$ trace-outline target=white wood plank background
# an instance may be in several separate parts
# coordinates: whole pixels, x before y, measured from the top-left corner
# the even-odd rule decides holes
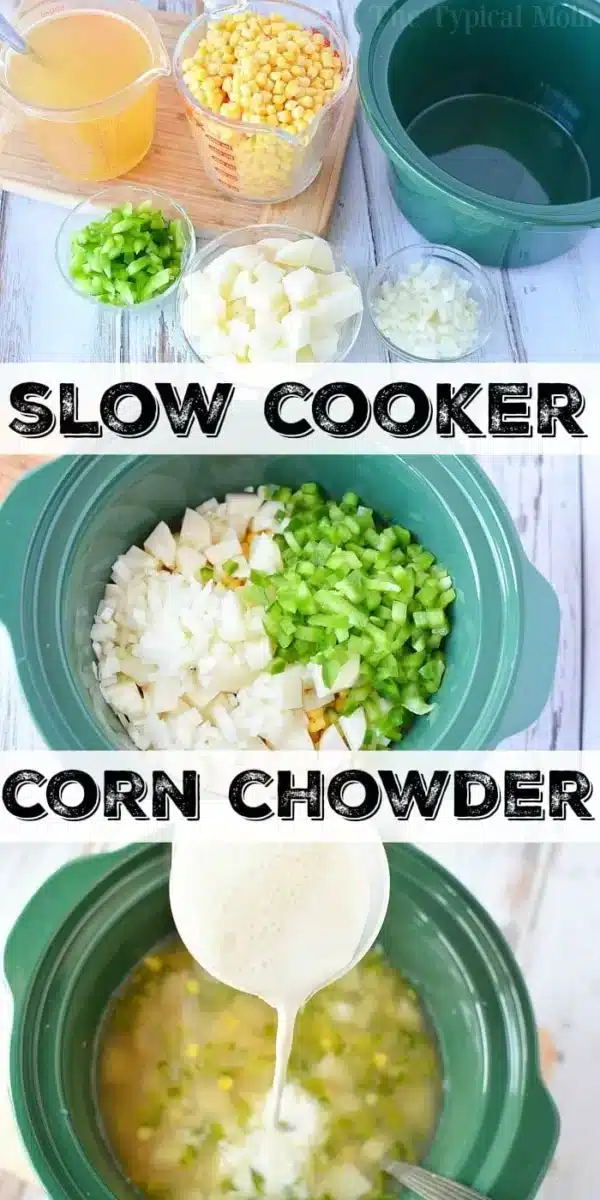
[[[533,995],[551,1073],[551,1085],[562,1112],[563,1135],[555,1164],[539,1200],[597,1200],[596,1115],[600,1107],[600,1039],[596,1017],[600,987],[600,960],[595,950],[600,934],[600,852],[594,847],[437,847],[435,853],[479,896],[506,933],[524,969]],[[559,748],[600,747],[600,521],[600,460],[505,458],[484,463],[509,506],[529,555],[558,591],[563,614],[560,660],[551,700],[537,724],[511,744]],[[104,315],[71,294],[54,267],[54,241],[62,216],[60,209],[0,193],[0,361],[181,361],[188,355],[170,308],[149,317]],[[485,355],[489,360],[600,361],[600,232],[589,234],[580,247],[556,262],[522,272],[492,272],[500,304],[500,320]],[[363,284],[374,264],[398,247],[418,240],[388,195],[384,158],[360,114],[348,153],[331,232]],[[0,948],[21,907],[46,875],[77,851],[72,847],[1,847],[2,904],[0,915]],[[33,748],[40,743],[18,690],[6,637],[0,628],[0,748]],[[355,361],[376,361],[386,357],[367,320],[352,356]],[[0,1172],[0,1200],[40,1200],[40,1191]],[[332,0],[329,11],[341,21],[354,47],[353,0]],[[9,1007],[6,993],[0,999],[0,1031],[8,1029]],[[192,0],[158,4],[187,11]]]

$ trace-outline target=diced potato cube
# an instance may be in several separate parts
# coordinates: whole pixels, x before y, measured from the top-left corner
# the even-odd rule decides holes
[[[283,278],[283,288],[292,306],[303,304],[317,295],[319,288],[319,280],[315,272],[308,267],[303,267],[296,270],[291,271]]]
[[[172,533],[168,526],[165,522],[160,522],[149,536],[144,543],[144,548],[159,561],[169,568],[173,568],[175,564],[176,548],[176,543]]]
[[[164,677],[157,679],[154,683],[149,685],[146,692],[151,708],[155,713],[162,714],[177,709],[181,696],[182,683],[177,677]]]
[[[185,512],[180,533],[180,541],[186,545],[190,546],[199,551],[204,551],[212,542],[209,521],[198,512],[188,508]]]
[[[132,681],[120,681],[114,684],[104,686],[102,690],[104,697],[108,704],[118,712],[132,718],[142,716],[145,710],[144,700],[136,684]]]
[[[253,281],[251,271],[244,269],[238,272],[233,284],[230,295],[230,300],[245,300]]]
[[[234,530],[232,528],[223,540],[208,548],[206,552],[206,556],[209,562],[214,565],[219,565],[225,562],[229,559],[234,558],[241,554],[242,549],[241,544]]]
[[[311,319],[308,313],[297,310],[289,313],[281,320],[281,329],[286,343],[296,354],[303,347],[308,346],[311,342],[312,326]]]
[[[279,264],[292,267],[311,267],[316,270],[328,273],[335,271],[335,265],[331,248],[324,239],[313,237],[308,237],[289,243],[276,253],[275,260]]]
[[[280,570],[282,566],[281,553],[277,544],[269,534],[261,533],[252,539],[250,548],[249,563],[251,570],[261,571],[267,574],[273,574]]]
[[[357,285],[350,282],[347,287],[338,289],[327,295],[320,295],[311,309],[311,314],[315,322],[329,327],[339,325],[350,318],[362,312],[363,306],[362,295]]]
[[[182,544],[177,548],[175,568],[187,579],[196,578],[200,569],[206,564],[206,557],[203,553],[188,545]]]

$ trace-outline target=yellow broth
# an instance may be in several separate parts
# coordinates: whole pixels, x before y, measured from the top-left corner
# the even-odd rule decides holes
[[[156,81],[124,95],[121,102],[105,112],[88,108],[120,94],[153,66],[152,48],[142,32],[132,23],[109,11],[77,10],[54,16],[32,27],[27,34],[28,42],[35,54],[12,54],[9,60],[8,83],[11,91],[24,104],[47,111],[44,116],[29,115],[30,128],[47,160],[69,178],[101,181],[114,178],[133,168],[147,153],[154,134],[156,98]],[[58,113],[72,111],[72,120],[52,119],[52,109]]]
[[[261,1108],[273,1080],[275,1013],[261,1001],[219,984],[198,967],[180,944],[172,942],[146,959],[131,976],[109,1014],[100,1042],[98,1062],[98,1098],[110,1144],[125,1173],[145,1196],[170,1200],[207,1200],[240,1197],[230,1180],[219,1175],[219,1142],[241,1138],[253,1115]],[[327,1132],[307,1165],[305,1194],[313,1200],[336,1200],[328,1185],[330,1170],[345,1163],[355,1166],[372,1186],[363,1200],[379,1200],[386,1192],[386,1178],[379,1167],[384,1156],[419,1160],[433,1134],[440,1094],[440,1069],[435,1043],[412,988],[376,949],[352,972],[314,997],[299,1016],[288,1078],[318,1100]],[[264,1196],[264,1180],[253,1171],[255,1196]]]

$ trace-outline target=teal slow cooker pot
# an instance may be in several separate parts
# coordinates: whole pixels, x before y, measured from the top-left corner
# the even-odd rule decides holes
[[[464,5],[461,0],[360,0],[355,16],[361,35],[358,63],[359,88],[367,120],[389,161],[391,187],[397,203],[412,225],[431,242],[451,245],[489,266],[520,267],[544,262],[568,251],[588,229],[600,224],[600,91],[597,84],[600,55],[600,10],[594,0],[538,4],[530,0],[508,0],[502,5]]]
[[[432,713],[417,720],[401,746],[410,749],[488,749],[535,721],[548,698],[556,666],[559,626],[558,602],[552,589],[525,557],[516,529],[498,493],[471,457],[394,456],[227,457],[165,456],[60,458],[24,476],[0,507],[0,545],[11,568],[0,577],[0,618],[10,635],[24,693],[43,738],[55,750],[99,750],[131,746],[125,730],[102,698],[94,673],[90,630],[114,561],[134,543],[141,544],[160,519],[177,524],[187,506],[196,506],[211,496],[271,482],[296,486],[313,479],[336,497],[355,489],[364,503],[409,528],[450,570],[458,596],[452,608],[452,631],[447,644],[447,671]]]
[[[133,1200],[141,1194],[126,1180],[105,1139],[97,1104],[95,1074],[98,1034],[113,995],[143,956],[174,932],[168,899],[169,848],[152,845],[74,861],[47,881],[26,907],[9,936],[3,965],[15,1000],[9,1069],[13,1104],[24,1146],[50,1200]],[[426,1164],[434,1170],[474,1187],[493,1200],[534,1200],[558,1141],[559,1117],[540,1076],[535,1023],[526,987],[509,947],[487,914],[461,885],[431,859],[407,844],[388,847],[391,870],[391,901],[380,940],[391,963],[405,974],[418,992],[437,1038],[444,1080],[441,1110]]]

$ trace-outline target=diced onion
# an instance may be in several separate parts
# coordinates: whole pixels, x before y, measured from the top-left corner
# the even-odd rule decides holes
[[[470,353],[477,342],[481,313],[479,303],[470,295],[471,283],[449,267],[438,263],[419,260],[394,282],[384,281],[372,304],[373,315],[378,328],[399,350],[429,361],[462,357]]]

